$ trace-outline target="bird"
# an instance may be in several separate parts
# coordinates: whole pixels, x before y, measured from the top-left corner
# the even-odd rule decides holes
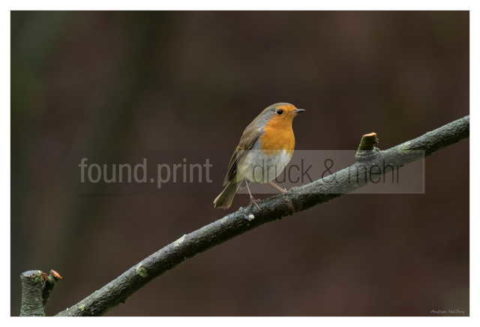
[[[250,191],[249,182],[260,183],[268,183],[278,190],[283,193],[288,191],[272,181],[280,174],[292,159],[295,146],[295,138],[292,125],[295,117],[306,110],[298,108],[292,104],[284,102],[279,102],[266,107],[244,130],[229,162],[226,175],[223,184],[224,188],[220,194],[214,199],[213,204],[215,208],[229,209],[240,186],[245,183],[251,203],[259,207],[257,202]]]

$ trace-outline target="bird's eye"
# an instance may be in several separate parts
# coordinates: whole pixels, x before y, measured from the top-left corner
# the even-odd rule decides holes
[[[279,115],[283,114],[284,110],[280,109],[279,109],[275,112]]]

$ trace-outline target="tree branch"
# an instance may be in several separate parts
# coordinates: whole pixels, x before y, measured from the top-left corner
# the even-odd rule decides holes
[[[376,165],[383,167],[390,165],[401,166],[430,154],[469,136],[469,115],[416,138],[381,152],[375,146],[377,142],[376,134],[372,133],[364,135],[361,142],[356,156],[357,160],[353,165],[334,173],[335,183],[331,183],[331,175],[324,178],[291,190],[287,193],[271,197],[259,203],[259,208],[254,207],[242,208],[193,232],[186,234],[147,257],[101,288],[71,307],[59,313],[58,316],[77,316],[100,315],[116,305],[125,301],[127,297],[145,285],[154,278],[171,269],[185,260],[216,245],[261,225],[309,208],[354,190],[368,183],[368,178],[351,178],[351,171],[356,171]]]
[[[51,291],[58,280],[62,279],[62,276],[54,270],[50,270],[49,274],[43,272],[39,270],[31,270],[22,273],[20,276],[22,288],[22,299],[20,316],[45,316],[45,312],[44,308],[48,300]]]

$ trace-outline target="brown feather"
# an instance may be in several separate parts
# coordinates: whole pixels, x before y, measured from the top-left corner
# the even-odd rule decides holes
[[[262,128],[259,127],[259,119],[262,115],[263,112],[255,118],[245,129],[235,150],[231,157],[228,167],[227,173],[224,180],[223,184],[224,186],[230,182],[235,179],[237,172],[237,166],[239,161],[253,148],[263,132]]]

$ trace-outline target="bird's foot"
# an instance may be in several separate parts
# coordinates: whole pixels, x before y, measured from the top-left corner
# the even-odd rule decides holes
[[[253,196],[251,197],[250,198],[250,206],[254,206],[258,209],[260,209],[260,207],[258,203],[258,199],[257,201]]]
[[[273,182],[270,182],[270,185],[282,193],[287,193],[288,191],[288,190]]]

